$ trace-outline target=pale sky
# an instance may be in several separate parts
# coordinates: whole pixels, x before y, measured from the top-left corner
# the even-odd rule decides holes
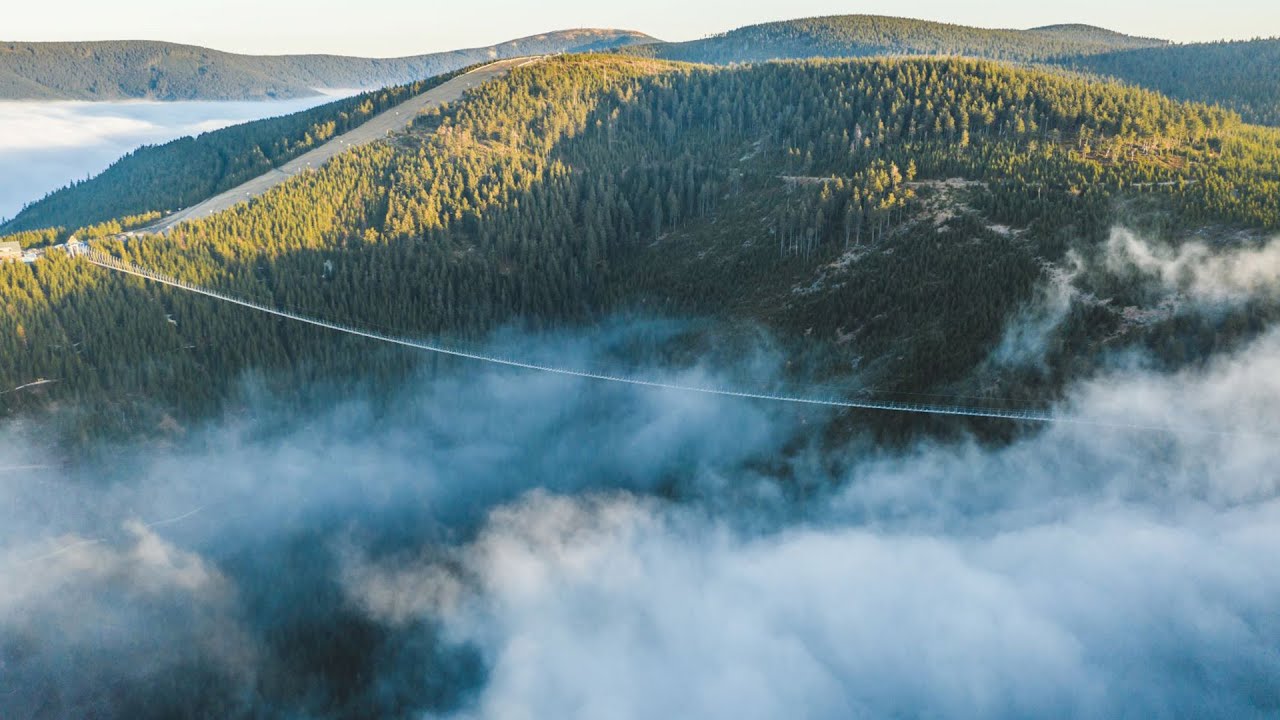
[[[1023,27],[1080,21],[1125,32],[1183,41],[1280,36],[1280,3],[1275,0],[1071,0],[1063,3],[1032,0],[634,0],[596,3],[590,0],[468,0],[464,2],[416,2],[412,0],[122,0],[11,0],[3,13],[0,40],[63,40],[152,39],[188,43],[236,52],[269,53],[322,52],[371,56],[397,56],[484,45],[550,30],[578,27],[612,27],[638,30],[669,40],[690,39],[756,22],[828,14],[868,13],[921,18],[989,27]]]

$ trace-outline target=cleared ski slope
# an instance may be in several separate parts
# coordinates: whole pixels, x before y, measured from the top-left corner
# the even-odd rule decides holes
[[[321,167],[334,157],[347,150],[381,140],[391,133],[403,129],[422,111],[457,101],[469,90],[508,73],[511,69],[536,62],[539,58],[518,58],[491,63],[453,79],[380,114],[354,129],[273,170],[193,206],[174,213],[136,233],[164,233],[184,222],[208,217],[259,196],[298,174]]]

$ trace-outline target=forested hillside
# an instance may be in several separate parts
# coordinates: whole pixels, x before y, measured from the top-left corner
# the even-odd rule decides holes
[[[563,52],[602,51],[653,39],[631,31],[583,29],[548,33],[491,46],[401,58],[376,59],[321,55],[265,56],[238,55],[200,47],[145,41],[54,43],[0,43],[0,100],[29,99],[119,100],[123,99],[206,100],[279,99],[312,96],[317,88],[375,88],[409,83],[496,59]]]
[[[673,60],[722,64],[784,59],[859,57],[891,55],[953,55],[1021,61],[1038,61],[1126,49],[1164,46],[1166,41],[1129,36],[1096,27],[1081,25],[1060,25],[1028,30],[987,29],[902,18],[866,15],[851,15],[801,19],[750,26],[706,39],[682,43],[653,44],[623,49],[628,53]]]
[[[661,43],[621,48],[623,53],[681,61],[726,64],[785,59],[862,57],[902,55],[940,55],[988,58],[1027,63],[1049,63],[1121,79],[1183,100],[1219,104],[1238,112],[1249,122],[1280,125],[1280,40],[1173,45],[1167,41],[1130,36],[1089,25],[1057,25],[1025,30],[986,29],[892,17],[850,15],[785,21],[746,27],[706,39],[682,43]]]
[[[425,80],[366,93],[293,114],[242,124],[133,151],[90,180],[77,182],[25,207],[14,219],[0,226],[0,235],[50,228],[63,230],[48,239],[65,240],[68,234],[80,228],[120,218],[172,211],[188,207],[271,170],[354,128],[382,112],[451,79],[463,70]]]
[[[1280,229],[1280,132],[1245,125],[1231,113],[1125,86],[969,60],[894,60],[788,63],[719,70],[630,57],[564,57],[516,71],[441,112],[423,116],[410,136],[346,153],[318,172],[298,177],[248,206],[178,228],[170,235],[108,246],[140,264],[272,303],[400,333],[479,342],[498,326],[587,327],[615,314],[704,319],[665,359],[674,366],[765,330],[786,347],[797,381],[855,384],[885,393],[988,392],[980,372],[1008,325],[1069,250],[1086,251],[1101,244],[1117,219],[1140,220],[1155,233],[1168,226]],[[81,430],[167,427],[223,404],[245,372],[295,389],[336,378],[388,388],[423,358],[136,282],[57,256],[34,266],[0,265],[0,292],[9,310],[0,319],[0,386],[13,387],[38,377],[61,381],[40,391],[0,397],[10,409],[60,399],[92,400],[97,412],[75,416]],[[1173,318],[1140,326],[1124,322],[1124,309],[1147,301],[1124,283],[1095,288],[1109,300],[1067,320],[1037,371],[1002,373],[999,394],[1028,403],[1043,402],[1102,350],[1140,342],[1174,365],[1201,357],[1205,332],[1217,348],[1251,335],[1277,308],[1252,308],[1246,323]]]
[[[1116,77],[1162,92],[1176,98],[1220,104],[1238,112],[1249,122],[1280,126],[1280,39],[1274,39],[1183,45],[1105,53],[1072,60],[1074,66],[1100,74]]]

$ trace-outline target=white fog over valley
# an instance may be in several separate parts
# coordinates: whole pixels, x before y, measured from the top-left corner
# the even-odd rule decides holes
[[[63,186],[97,174],[124,155],[141,146],[160,143],[253,120],[289,114],[357,93],[353,90],[328,90],[314,97],[295,100],[258,102],[163,102],[141,101],[113,102],[0,102],[0,167],[7,171],[0,174],[0,219],[12,218],[26,205]]]
[[[269,629],[296,611],[354,618],[392,637],[376,660],[389,688],[423,682],[424,666],[476,692],[474,706],[420,717],[740,718],[1166,716],[1172,704],[1194,716],[1262,718],[1280,663],[1272,646],[1280,631],[1270,605],[1280,589],[1280,569],[1253,561],[1280,543],[1280,489],[1271,468],[1278,416],[1280,337],[1273,334],[1199,371],[1165,375],[1131,368],[1106,373],[1071,389],[1069,405],[1092,413],[1126,407],[1136,422],[1157,423],[1186,412],[1226,434],[1099,431],[1088,426],[1058,425],[996,450],[972,441],[826,455],[805,438],[804,426],[829,419],[824,411],[603,385],[573,379],[450,363],[443,376],[415,383],[388,412],[355,398],[315,415],[301,430],[271,398],[246,387],[261,423],[232,420],[203,427],[179,447],[145,453],[113,448],[114,480],[102,489],[51,469],[0,489],[0,635],[19,632],[12,618],[35,618],[37,630],[19,675],[0,684],[16,708],[34,708],[52,681],[70,704],[88,702],[111,678],[138,693],[171,669],[196,667],[245,698],[255,683],[292,669],[273,653]],[[799,443],[786,470],[810,496],[798,500],[750,466]],[[544,349],[586,364],[598,353],[598,339],[557,337]],[[0,464],[45,464],[49,458],[8,440],[0,445]],[[753,360],[749,376],[763,383],[780,360],[767,354]],[[88,653],[74,675],[58,675],[60,657]],[[267,567],[288,557],[292,572],[285,582]],[[21,425],[6,427],[6,438],[27,437]],[[674,381],[708,381],[697,371]]]

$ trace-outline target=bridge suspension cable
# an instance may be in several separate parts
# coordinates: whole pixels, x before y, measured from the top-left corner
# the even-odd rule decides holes
[[[92,248],[84,248],[75,253],[96,266],[286,319],[355,336],[443,355],[514,368],[619,384],[716,396],[826,407],[928,415],[996,419],[1032,423],[1066,423],[1157,432],[1228,435],[1254,434],[1170,426],[1144,425],[1090,417],[1058,414],[1051,411],[1027,409],[1003,409],[798,395],[680,383],[556,366],[456,348],[375,331],[280,309],[193,284],[159,272],[132,264]],[[1263,437],[1275,437],[1269,434],[1257,434]]]

